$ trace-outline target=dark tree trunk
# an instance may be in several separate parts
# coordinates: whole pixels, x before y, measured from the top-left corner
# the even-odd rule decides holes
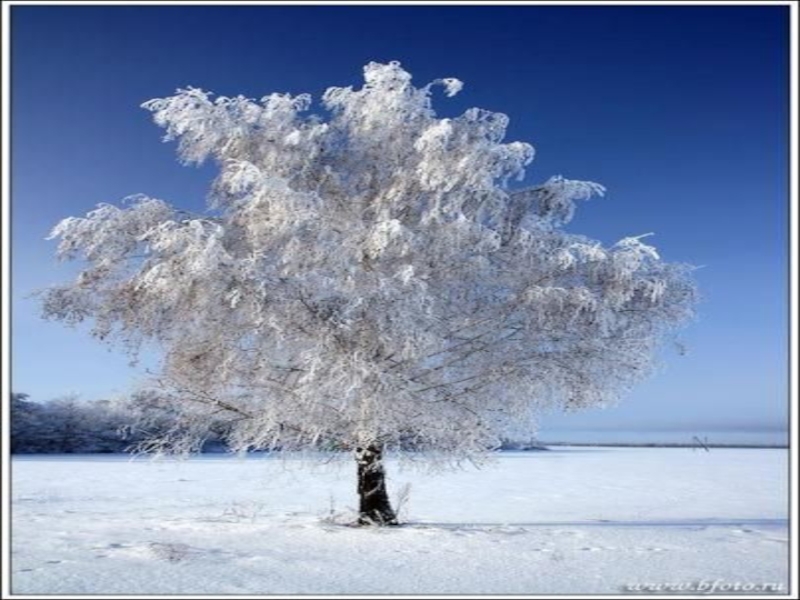
[[[356,457],[358,474],[359,514],[358,523],[362,525],[397,525],[398,521],[390,503],[386,489],[385,474],[382,459],[382,446],[374,443],[364,447],[356,448]]]

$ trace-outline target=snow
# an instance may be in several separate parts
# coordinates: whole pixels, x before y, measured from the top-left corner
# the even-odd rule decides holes
[[[11,593],[20,594],[470,594],[623,593],[628,585],[778,585],[788,592],[788,451],[779,449],[590,448],[561,447],[550,451],[501,453],[497,461],[482,468],[440,473],[419,472],[389,460],[389,493],[395,498],[409,485],[408,501],[399,509],[403,527],[378,529],[348,527],[356,500],[353,462],[309,463],[307,459],[257,455],[242,459],[225,455],[207,455],[181,462],[110,456],[17,456],[12,459]]]

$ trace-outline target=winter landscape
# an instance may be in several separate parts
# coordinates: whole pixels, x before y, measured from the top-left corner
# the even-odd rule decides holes
[[[481,6],[243,6],[14,7],[14,182],[13,377],[2,425],[10,441],[10,593],[17,595],[297,595],[786,594],[790,592],[787,252],[788,10],[677,7]]]
[[[404,469],[389,460],[389,493],[398,503],[401,527],[357,528],[347,526],[356,518],[353,461],[325,463],[257,456],[242,458],[209,454],[186,462],[159,462],[115,456],[20,456],[13,459],[12,593],[19,594],[424,594],[675,593],[729,593],[733,590],[788,593],[787,450],[780,449],[599,448],[560,448],[548,451],[507,452],[479,470],[469,465],[456,472],[434,474]]]

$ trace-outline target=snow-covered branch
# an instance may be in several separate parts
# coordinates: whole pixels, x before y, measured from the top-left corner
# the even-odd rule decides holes
[[[535,155],[530,144],[504,141],[509,118],[502,114],[474,108],[455,118],[438,118],[432,106],[433,89],[443,85],[448,97],[462,90],[462,82],[448,77],[418,88],[399,63],[368,64],[362,88],[329,88],[316,115],[309,95],[270,94],[259,100],[218,96],[192,87],[144,104],[187,164],[211,160],[219,167],[208,215],[188,213],[146,196],[133,197],[125,208],[103,204],[83,218],[67,217],[53,231],[60,257],[82,259],[86,266],[73,283],[49,290],[44,297],[44,315],[67,322],[92,320],[97,337],[116,341],[133,353],[144,340],[158,343],[163,351],[161,400],[174,407],[175,428],[153,448],[195,449],[214,422],[235,448],[382,446],[433,450],[455,458],[478,456],[514,430],[533,430],[540,410],[609,404],[647,374],[661,340],[690,317],[695,296],[690,267],[667,263],[639,235],[610,246],[563,230],[579,202],[606,192],[599,184],[553,177],[538,186],[511,188]]]

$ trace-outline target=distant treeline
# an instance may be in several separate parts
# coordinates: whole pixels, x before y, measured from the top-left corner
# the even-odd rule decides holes
[[[126,410],[123,402],[106,400],[82,401],[75,397],[66,397],[43,402],[33,402],[25,393],[11,393],[10,425],[11,453],[64,453],[123,452],[136,441],[129,428],[134,422]]]
[[[84,401],[75,396],[69,396],[42,402],[30,400],[27,394],[11,393],[10,426],[11,452],[16,454],[31,453],[119,453],[132,450],[144,440],[165,434],[172,426],[168,414],[149,414],[146,429],[142,427],[142,405],[147,395],[137,395],[122,399]],[[211,433],[202,451],[219,451],[225,449],[220,439]]]
[[[605,447],[622,447],[645,448],[685,448],[709,450],[716,448],[768,449],[786,449],[789,445],[777,443],[773,444],[765,443],[721,443],[675,442],[573,442],[546,442],[546,446]]]
[[[47,401],[33,401],[25,393],[11,393],[10,424],[11,452],[16,454],[37,453],[119,453],[133,450],[141,442],[167,433],[175,425],[169,413],[151,403],[149,394],[140,394],[121,399],[84,401],[75,396],[68,396]],[[225,451],[226,447],[220,434],[214,434],[213,429],[202,448],[202,452],[216,452]],[[534,442],[504,441],[500,448],[504,450],[544,449]],[[148,415],[146,430],[142,428],[142,412]]]

